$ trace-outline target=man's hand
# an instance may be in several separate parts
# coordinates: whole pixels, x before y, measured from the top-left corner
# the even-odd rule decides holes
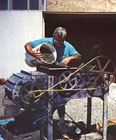
[[[72,57],[66,57],[68,58],[64,58],[59,65],[62,66],[67,66],[68,64],[72,59]]]
[[[42,56],[43,55],[39,52],[39,48],[36,48],[32,49],[32,47],[30,43],[27,43],[25,46],[26,51],[31,55],[37,58],[41,58]]]
[[[42,53],[41,55],[40,51],[38,51],[38,48],[34,50],[32,50],[31,55],[37,58],[41,58],[42,57]]]
[[[70,56],[66,58],[63,59],[59,65],[62,66],[67,66],[69,62],[73,59],[77,60],[78,59],[79,61],[80,57],[79,55],[73,55],[75,56]]]

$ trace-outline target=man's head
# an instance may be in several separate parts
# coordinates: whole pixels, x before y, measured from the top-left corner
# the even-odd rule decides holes
[[[57,27],[54,31],[53,35],[54,39],[54,41],[55,45],[59,46],[59,47],[63,44],[65,39],[67,35],[66,29],[62,27]]]
[[[62,27],[57,27],[54,31],[53,35],[56,34],[57,34],[59,38],[65,39],[67,35],[66,29]]]

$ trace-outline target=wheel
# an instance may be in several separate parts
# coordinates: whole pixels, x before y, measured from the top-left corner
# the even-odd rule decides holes
[[[70,77],[68,77],[71,74],[71,71],[66,71],[61,74],[59,78],[59,81],[62,81],[62,82],[59,84],[62,89],[73,89],[77,85],[77,78],[75,74],[71,75]],[[61,80],[65,79],[64,81]],[[66,77],[67,79],[65,79]],[[67,77],[68,77],[68,78]]]
[[[39,94],[40,94],[40,92],[38,93],[30,93],[31,91],[40,89],[37,84],[29,82],[25,84],[21,87],[20,94],[20,98],[22,103],[28,105],[33,101],[34,101],[34,97],[38,95]]]
[[[91,85],[94,87],[106,88],[110,86],[108,85],[110,85],[112,81],[109,81],[110,74],[111,75],[115,75],[115,68],[113,63],[108,57],[104,56],[99,56],[95,58],[87,67],[87,77],[90,84]]]

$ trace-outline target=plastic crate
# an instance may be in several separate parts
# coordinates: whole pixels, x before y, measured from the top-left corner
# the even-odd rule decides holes
[[[2,126],[1,124],[0,129],[0,133],[3,139],[6,140],[40,140],[40,131],[38,130],[33,132],[22,134],[15,136],[10,133],[5,127],[6,126]]]

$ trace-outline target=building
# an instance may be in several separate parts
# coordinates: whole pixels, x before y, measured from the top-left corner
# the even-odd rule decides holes
[[[116,40],[115,42],[116,34],[116,26],[115,28],[116,22],[116,1],[114,0],[72,0],[42,0],[0,0],[0,18],[0,33],[0,65],[1,66],[0,73],[0,77],[4,77],[6,78],[12,74],[10,73],[15,73],[20,71],[21,69],[28,70],[35,70],[27,66],[24,61],[24,52],[25,54],[24,46],[28,41],[32,40],[46,36],[47,37],[52,36],[53,29],[58,26],[62,26],[66,28],[68,32],[67,40],[74,45],[77,50],[82,54],[82,58],[84,62],[88,60],[95,55],[103,54],[108,56],[115,61],[115,51]],[[100,54],[96,54],[97,51]]]

